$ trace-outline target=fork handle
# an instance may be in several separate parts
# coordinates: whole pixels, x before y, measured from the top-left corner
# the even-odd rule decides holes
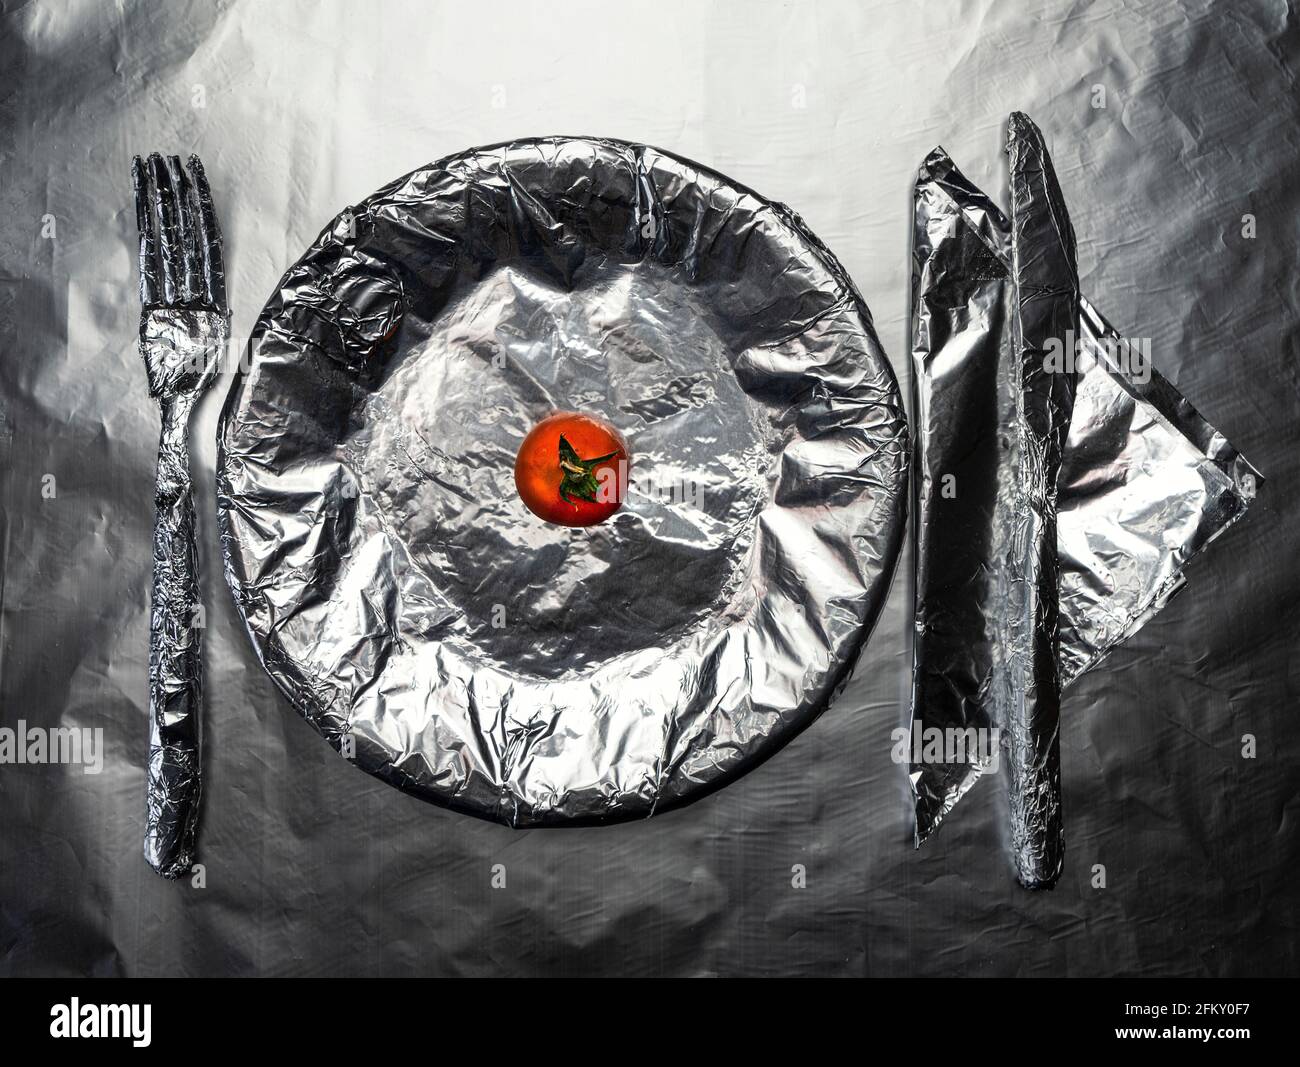
[[[146,825],[144,851],[148,863],[162,876],[174,879],[188,872],[193,863],[201,788],[200,719],[202,693],[201,628],[195,513],[189,468],[188,425],[194,397],[182,395],[163,399],[155,501],[156,509],[153,543],[153,582],[150,627],[150,736]]]

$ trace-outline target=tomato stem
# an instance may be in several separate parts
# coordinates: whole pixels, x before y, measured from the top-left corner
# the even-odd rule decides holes
[[[576,509],[574,498],[593,504],[600,503],[596,495],[601,485],[594,472],[596,467],[614,458],[620,454],[617,450],[608,454],[587,460],[581,459],[562,433],[559,439],[559,466],[564,473],[559,489],[559,497]]]

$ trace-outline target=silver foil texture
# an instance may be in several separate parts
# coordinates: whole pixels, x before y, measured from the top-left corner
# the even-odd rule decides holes
[[[149,864],[164,877],[175,878],[190,871],[194,860],[202,783],[202,618],[197,534],[190,468],[189,426],[196,403],[216,377],[229,334],[221,234],[202,162],[194,155],[183,168],[179,158],[154,155],[146,161],[136,156],[132,169],[138,237],[138,276],[141,311],[138,345],[145,367],[149,393],[158,403],[161,423],[156,481],[149,652],[149,727],[144,854]]]
[[[1051,888],[1060,876],[1064,851],[1060,774],[1060,690],[1150,618],[1179,586],[1186,561],[1244,513],[1260,481],[1259,474],[1152,369],[1141,344],[1122,339],[1079,294],[1074,233],[1040,133],[1024,115],[1012,114],[1008,129],[1012,210],[1009,219],[936,148],[918,173],[914,200],[912,349],[915,410],[915,618],[911,774],[919,846],[978,778],[1006,759],[1010,849],[1019,879],[1027,888]],[[961,746],[929,749],[922,740],[931,731],[964,738]]]
[[[412,172],[339,215],[285,276],[255,324],[246,362],[221,415],[218,499],[227,577],[262,663],[301,714],[357,767],[425,800],[515,826],[611,821],[654,814],[731,780],[810,723],[846,679],[886,596],[904,530],[908,447],[902,399],[861,298],[835,259],[790,210],[668,152],[612,140],[545,138],[465,152]],[[511,474],[516,448],[531,426],[554,410],[580,410],[610,420],[631,442],[632,482],[623,510],[598,527],[574,530],[542,523],[517,498]]]

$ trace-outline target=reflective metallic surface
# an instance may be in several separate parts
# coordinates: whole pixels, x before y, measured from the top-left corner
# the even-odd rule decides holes
[[[1024,116],[1013,115],[1008,123],[1013,210],[1010,220],[936,148],[918,173],[915,198],[913,348],[916,424],[916,596],[912,734],[923,739],[925,730],[996,731],[1007,760],[1011,850],[1021,884],[1049,889],[1060,876],[1064,842],[1060,797],[1059,702],[1061,689],[1149,619],[1181,584],[1186,561],[1243,515],[1263,478],[1150,366],[1150,357],[1125,342],[1078,293],[1072,228],[1038,131]],[[995,768],[994,752],[962,750],[929,760],[922,743],[910,766],[920,845],[978,779]],[[1032,328],[1022,326],[1026,307],[1034,316]]]
[[[1126,343],[1086,299],[1081,300],[1079,382],[1059,484],[1058,547],[1060,558],[1061,635],[1058,649],[1063,684],[1069,684],[1150,619],[1185,583],[1185,567],[1189,560],[1245,514],[1264,478],[1154,367],[1127,354]]]
[[[143,3],[7,5],[0,22],[0,727],[102,730],[102,767],[0,763],[0,972],[78,974],[787,974],[964,975],[1297,973],[1297,839],[1300,555],[1300,333],[1297,22],[1285,4],[999,4],[679,2],[545,5],[363,4]],[[1127,640],[1088,639],[1107,656],[1062,692],[1060,744],[1068,861],[1053,893],[1025,893],[1008,874],[1004,783],[985,780],[918,851],[905,753],[895,759],[894,731],[907,729],[912,665],[908,544],[874,632],[830,710],[770,759],[699,803],[622,825],[520,830],[438,809],[353,769],[306,724],[261,667],[224,580],[216,504],[216,429],[233,366],[197,406],[191,438],[205,629],[203,887],[158,879],[140,859],[147,749],[149,594],[158,419],[136,348],[135,219],[124,177],[136,152],[199,153],[225,230],[234,363],[278,281],[333,217],[395,177],[455,152],[549,132],[595,134],[662,146],[797,209],[863,294],[900,383],[909,381],[911,199],[918,163],[939,143],[997,203],[1008,204],[1003,127],[1021,109],[1043,129],[1077,235],[1081,290],[1126,337],[1148,338],[1159,373],[1269,478],[1246,518],[1186,565],[1183,591]],[[1107,442],[1107,483],[1140,478],[1164,446],[1155,426]],[[1141,588],[1167,564],[1144,556],[1140,576],[1114,558],[1084,564],[1090,598]],[[1091,394],[1085,371],[1075,406],[1139,429],[1147,419],[1129,391]],[[1066,464],[1057,514],[1065,540],[1073,509],[1107,502]]]
[[[133,161],[132,178],[138,234],[138,277],[141,311],[139,342],[150,395],[159,402],[161,429],[155,499],[149,657],[150,720],[144,851],[148,864],[166,878],[188,874],[193,864],[202,785],[202,628],[197,536],[190,470],[189,423],[199,398],[217,374],[229,333],[220,229],[201,161],[193,156],[183,168],[178,157],[152,156],[147,163],[138,155]]]
[[[1058,606],[1058,567],[1056,545],[1057,478],[1074,399],[1075,370],[1071,365],[1049,370],[1049,346],[1062,340],[1077,321],[1079,299],[1075,237],[1042,135],[1025,115],[1016,111],[1008,118],[1008,151],[1011,180],[1011,264],[1009,326],[1016,418],[1013,433],[1009,433],[1011,477],[1000,476],[994,549],[1004,563],[997,573],[1002,595],[993,612],[998,621],[993,688],[1005,712],[997,717],[1007,733],[1007,777],[1013,857],[1020,883],[1031,889],[1054,887],[1061,873],[1063,858],[1059,738],[1060,684],[1057,660]]]
[[[857,658],[886,594],[903,535],[908,454],[901,396],[860,301],[835,261],[787,210],[658,149],[595,139],[541,139],[470,151],[412,172],[337,218],[284,278],[254,329],[246,373],[234,383],[220,431],[219,505],[231,587],[265,665],[301,714],[361,768],[423,798],[516,826],[648,816],[734,777],[820,713]],[[582,410],[613,421],[637,460],[625,506],[605,524],[579,530],[546,523],[529,512],[513,487],[514,456],[530,428],[553,411]]]

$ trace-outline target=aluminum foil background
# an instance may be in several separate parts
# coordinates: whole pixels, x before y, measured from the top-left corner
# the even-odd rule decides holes
[[[383,6],[382,18],[344,5],[23,5],[0,14],[0,474],[3,496],[0,720],[104,729],[104,772],[61,766],[0,766],[0,969],[7,973],[246,974],[1235,974],[1296,972],[1300,521],[1294,492],[1300,395],[1297,313],[1297,15],[1285,5],[973,4],[922,13],[912,4],[739,3],[540,7]],[[1269,478],[1249,517],[1189,565],[1187,587],[1155,618],[1063,693],[1061,743],[1070,858],[1053,894],[1027,895],[1007,877],[997,789],[974,789],[942,833],[915,852],[906,768],[891,760],[892,731],[908,725],[910,590],[898,579],[847,689],[818,723],[749,775],[699,803],[651,820],[610,827],[518,831],[434,809],[346,766],[293,711],[255,661],[220,571],[214,472],[220,381],[197,413],[193,443],[206,605],[207,776],[200,843],[207,887],[162,883],[139,858],[147,726],[148,599],[156,422],[136,353],[129,159],[136,150],[197,151],[204,159],[226,231],[234,337],[246,336],[280,276],[331,218],[397,175],[468,146],[551,132],[595,133],[664,146],[792,206],[837,255],[866,300],[899,379],[907,380],[910,199],[917,161],[942,142],[975,183],[1005,204],[1002,124],[1022,108],[1045,130],[1078,236],[1081,288],[1126,335],[1150,337],[1158,370]]]

